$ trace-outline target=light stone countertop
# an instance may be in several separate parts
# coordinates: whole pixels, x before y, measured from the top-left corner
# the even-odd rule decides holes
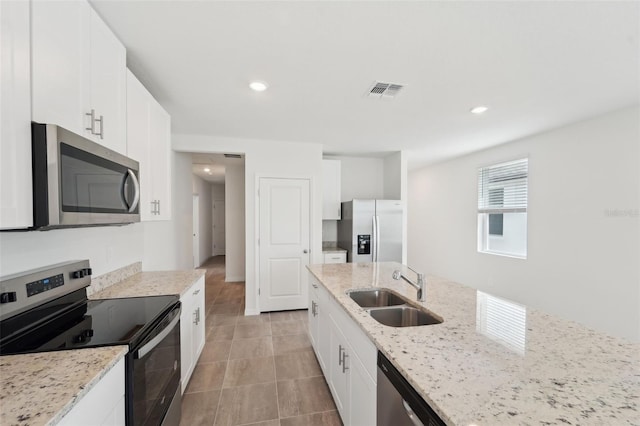
[[[348,251],[339,247],[326,247],[328,248],[323,248],[323,253],[345,253]]]
[[[426,301],[422,305],[445,320],[442,324],[417,327],[397,328],[381,325],[345,293],[353,288],[387,287],[415,302],[416,290],[407,284],[391,278],[393,270],[405,267],[397,263],[386,262],[374,264],[322,264],[308,266],[311,272],[364,331],[447,424],[468,426],[519,425],[640,425],[640,345],[591,330],[579,324],[504,300],[438,277],[427,276]]]
[[[105,347],[3,356],[0,357],[0,425],[10,425],[33,426],[57,424],[106,374],[127,352],[127,346],[112,346]]]
[[[89,296],[90,299],[122,298],[129,297],[138,297],[158,295],[177,295],[181,296],[199,279],[206,274],[206,270],[202,269],[194,269],[196,270],[140,272]]]

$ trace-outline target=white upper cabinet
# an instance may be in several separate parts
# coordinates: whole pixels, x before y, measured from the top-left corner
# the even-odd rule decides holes
[[[341,164],[340,160],[325,160],[323,162],[323,220],[341,220]]]
[[[36,0],[31,3],[32,67],[32,119],[37,122],[58,125],[121,153],[126,154],[126,49],[86,1],[68,1],[64,2]]]
[[[126,154],[126,49],[92,8],[90,27],[91,31],[90,70],[90,93],[91,107],[94,111],[94,140],[122,154]]]
[[[168,114],[131,72],[127,69],[126,73],[127,99],[127,155],[140,163],[141,207],[141,220],[145,221],[154,220],[171,220],[171,173],[170,118]]]
[[[26,228],[33,225],[32,204],[31,149],[31,133],[30,129],[31,115],[30,90],[30,37],[29,2],[0,1],[0,172],[0,229]]]

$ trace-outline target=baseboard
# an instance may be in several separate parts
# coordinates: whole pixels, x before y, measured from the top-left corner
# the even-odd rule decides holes
[[[225,282],[240,282],[245,281],[245,277],[243,276],[225,276]]]
[[[261,312],[257,309],[252,309],[246,308],[248,309],[245,309],[244,315],[247,316],[259,315],[260,313]]]

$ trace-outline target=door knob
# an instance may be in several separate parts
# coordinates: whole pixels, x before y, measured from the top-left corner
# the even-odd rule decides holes
[[[309,250],[305,249],[304,248],[303,253],[307,254],[309,252],[307,251]]]

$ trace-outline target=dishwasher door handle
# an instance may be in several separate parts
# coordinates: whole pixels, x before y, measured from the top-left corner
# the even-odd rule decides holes
[[[412,422],[414,426],[424,426],[424,425],[414,412],[409,405],[406,400],[402,399],[402,403],[407,414],[409,418]]]

